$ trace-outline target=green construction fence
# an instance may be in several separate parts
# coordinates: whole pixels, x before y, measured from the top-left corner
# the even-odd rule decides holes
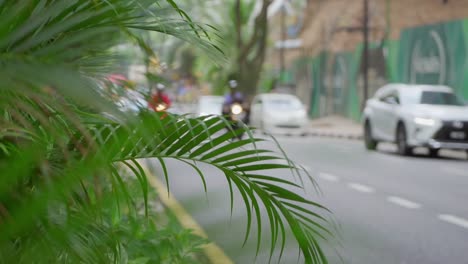
[[[375,91],[384,84],[390,82],[429,84],[441,84],[450,86],[461,96],[468,101],[468,19],[409,28],[402,31],[398,40],[388,40],[381,43],[370,43],[369,62],[369,96],[372,96]],[[288,72],[288,78],[301,78],[300,74],[304,74],[304,70],[299,71],[306,66],[310,89],[310,117],[315,118],[329,114],[339,114],[355,120],[359,120],[364,102],[362,74],[362,45],[358,45],[355,50],[333,54],[327,53],[322,53],[314,57],[304,57],[297,60]]]

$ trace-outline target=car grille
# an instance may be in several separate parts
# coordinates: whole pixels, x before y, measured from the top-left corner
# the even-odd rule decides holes
[[[468,122],[466,121],[444,121],[444,122],[441,128],[434,134],[433,139],[443,142],[455,142],[468,143]],[[466,138],[462,139],[455,139],[451,137],[451,132],[464,132]]]

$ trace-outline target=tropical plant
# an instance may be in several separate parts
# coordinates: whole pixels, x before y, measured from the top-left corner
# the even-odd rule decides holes
[[[263,220],[261,209],[265,209],[272,236],[271,249],[272,254],[278,242],[283,250],[288,228],[292,231],[307,263],[327,263],[318,241],[328,238],[327,222],[321,215],[327,211],[323,207],[296,194],[291,188],[301,188],[296,183],[269,176],[265,171],[283,168],[299,175],[301,170],[282,153],[276,154],[270,151],[257,148],[256,143],[262,140],[254,138],[247,127],[237,131],[225,130],[229,123],[221,117],[192,118],[142,111],[137,118],[118,111],[108,99],[101,86],[103,78],[117,62],[109,49],[127,39],[140,40],[136,30],[150,30],[179,37],[218,57],[220,52],[208,41],[205,29],[192,21],[172,0],[161,1],[147,0],[9,0],[0,2],[0,123],[0,263],[127,263],[184,263],[195,260],[189,257],[204,242],[183,231],[176,237],[185,237],[188,242],[182,249],[171,237],[170,229],[158,228],[151,193],[146,174],[139,160],[150,158],[160,161],[166,180],[170,182],[165,163],[169,158],[191,166],[204,183],[203,172],[197,167],[199,163],[211,164],[223,172],[232,189],[236,186],[245,203],[248,220],[246,236],[247,240],[254,219],[260,231]],[[240,141],[231,141],[239,133],[246,132],[250,138]],[[258,249],[262,235],[258,234]]]

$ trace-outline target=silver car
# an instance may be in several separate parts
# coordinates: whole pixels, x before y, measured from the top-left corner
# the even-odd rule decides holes
[[[367,101],[363,114],[364,136],[367,149],[374,150],[379,142],[395,142],[401,155],[411,154],[413,147],[428,147],[432,156],[437,156],[439,149],[468,149],[468,109],[451,88],[446,86],[426,85],[388,84],[377,91],[374,97]]]

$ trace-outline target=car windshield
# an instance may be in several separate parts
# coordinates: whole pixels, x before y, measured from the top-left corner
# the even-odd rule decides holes
[[[271,98],[273,99],[266,100],[266,103],[269,108],[272,108],[280,110],[296,110],[300,109],[302,105],[300,101],[294,98]]]
[[[447,92],[428,91],[424,91],[423,93],[422,91],[420,103],[422,104],[441,105],[448,105],[459,106],[463,105],[463,104],[455,94]]]

